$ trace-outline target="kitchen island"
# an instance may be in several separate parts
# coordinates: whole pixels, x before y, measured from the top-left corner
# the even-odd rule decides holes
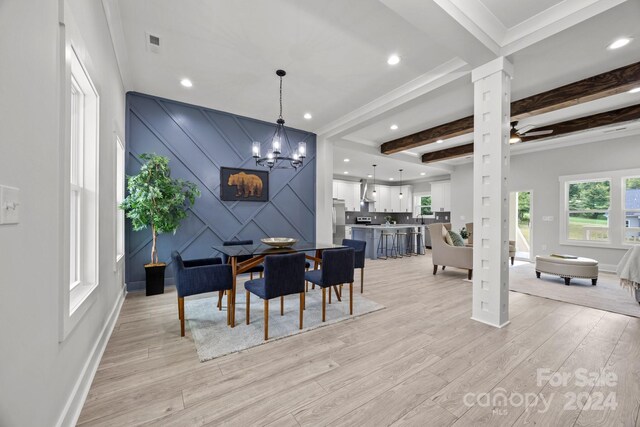
[[[421,255],[425,253],[425,235],[427,225],[417,224],[402,224],[380,225],[369,225],[351,224],[350,226],[352,230],[352,239],[366,241],[366,257],[370,259],[377,259],[378,255],[377,250],[382,232],[386,230],[391,231],[395,233],[399,230],[405,230],[407,233],[412,230],[418,230],[422,235],[422,241],[418,251]],[[414,240],[414,248],[416,243]]]

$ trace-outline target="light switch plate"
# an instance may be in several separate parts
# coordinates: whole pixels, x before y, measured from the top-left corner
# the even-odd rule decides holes
[[[20,204],[19,189],[17,188],[5,186],[0,186],[0,225],[9,224],[17,224],[19,221]]]

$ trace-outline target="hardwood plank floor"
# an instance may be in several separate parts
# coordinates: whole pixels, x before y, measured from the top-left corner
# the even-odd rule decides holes
[[[190,333],[180,339],[175,290],[151,298],[139,293],[128,294],[79,419],[79,425],[238,425],[375,425],[638,425],[640,406],[640,319],[518,293],[510,293],[510,324],[500,330],[471,320],[471,285],[464,270],[448,269],[433,277],[430,255],[396,260],[367,261],[364,296],[386,306],[384,310],[202,363],[198,359]],[[500,395],[538,397],[523,404],[468,404],[471,397]],[[578,369],[604,377],[608,371],[618,376],[613,386],[584,386],[576,382]],[[584,402],[595,402],[604,391],[615,393],[617,407],[595,410]],[[539,380],[539,368],[566,379],[560,386],[548,378]],[[564,393],[581,394],[584,401],[568,409]]]

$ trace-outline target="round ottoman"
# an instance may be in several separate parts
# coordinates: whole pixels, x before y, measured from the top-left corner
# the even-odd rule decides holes
[[[562,277],[565,281],[565,285],[569,285],[572,278],[578,278],[591,279],[593,285],[597,285],[598,271],[598,261],[592,259],[579,257],[536,256],[536,264],[535,268],[537,278],[540,278],[541,273],[551,274]]]

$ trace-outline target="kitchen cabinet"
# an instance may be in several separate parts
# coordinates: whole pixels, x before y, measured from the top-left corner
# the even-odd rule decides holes
[[[353,182],[334,180],[333,183],[333,198],[345,200],[345,211],[360,211],[360,182]]]
[[[411,214],[413,206],[413,196],[412,187],[409,185],[402,186],[403,199],[399,198],[401,187],[399,186],[392,186],[376,185],[376,191],[377,191],[373,208],[373,210],[370,205],[370,211],[376,212],[403,213],[407,212]]]
[[[451,210],[451,185],[449,181],[443,182],[437,182],[431,183],[432,210],[435,212],[443,211],[450,212]]]

